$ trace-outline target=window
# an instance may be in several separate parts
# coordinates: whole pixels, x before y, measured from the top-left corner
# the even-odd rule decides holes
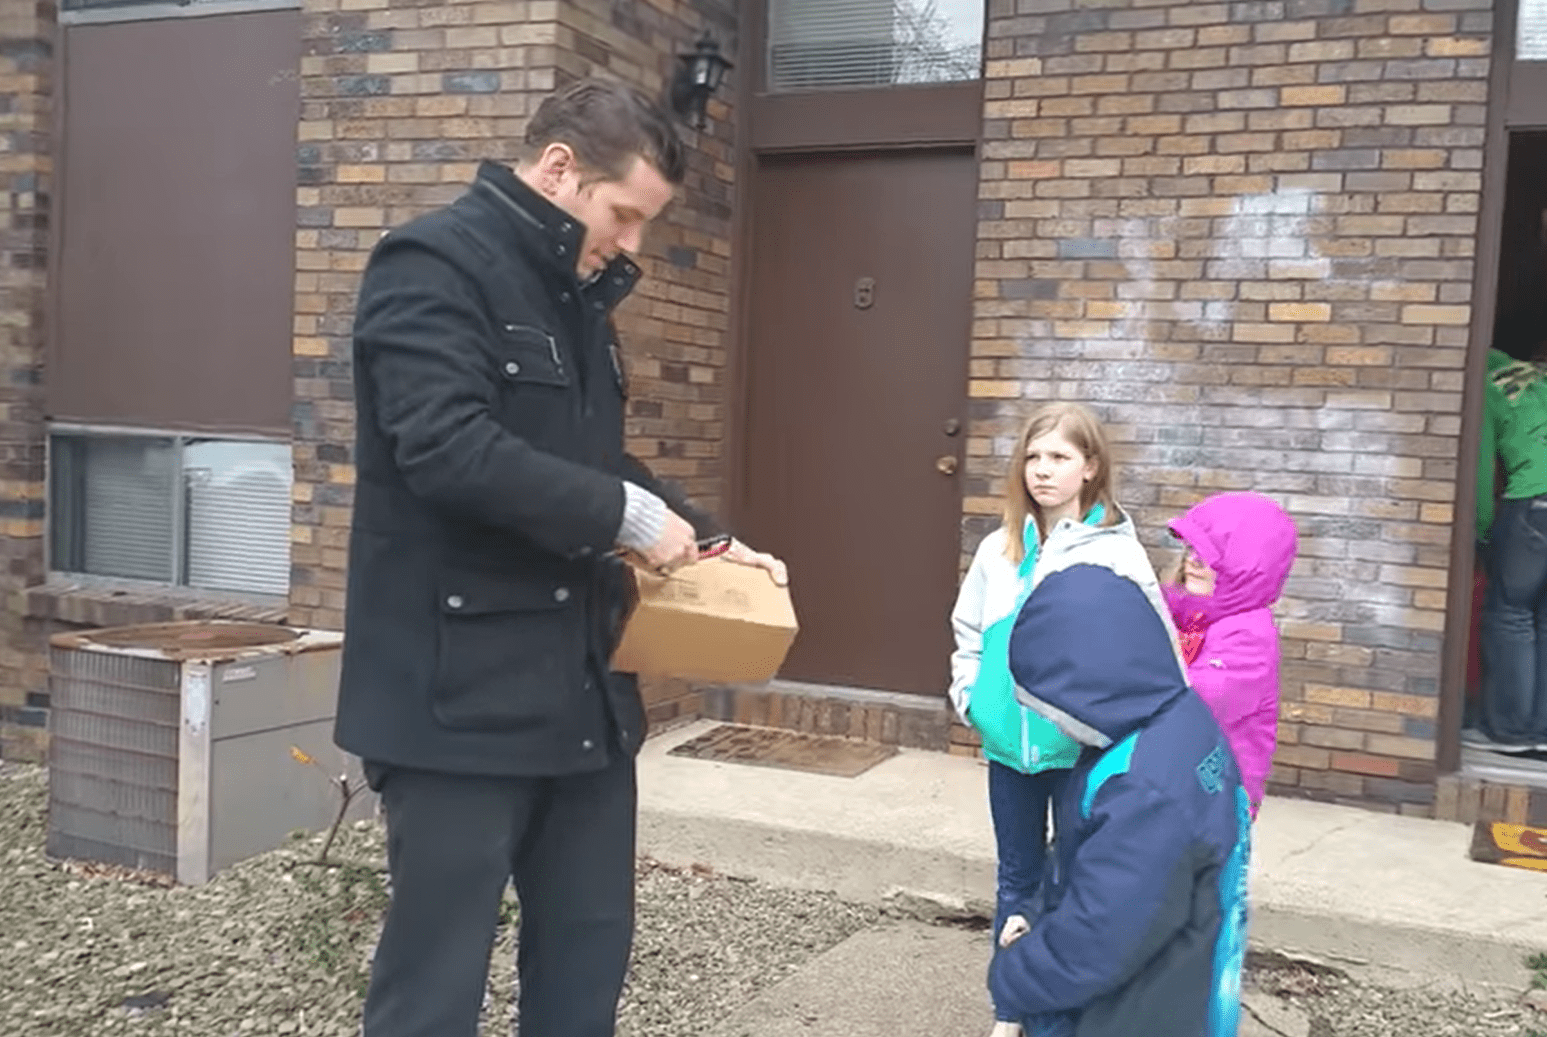
[[[281,442],[144,435],[108,435],[73,431],[56,433],[50,439],[50,568],[58,572],[182,585],[200,589],[282,595],[288,593],[291,478],[290,445]]]
[[[977,79],[980,75],[985,0],[769,0],[769,88],[776,92],[818,89],[934,83]]]

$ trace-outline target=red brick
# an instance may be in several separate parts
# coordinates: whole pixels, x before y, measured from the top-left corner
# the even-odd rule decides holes
[[[1339,771],[1382,777],[1396,777],[1399,772],[1399,765],[1397,760],[1389,758],[1355,753],[1333,753],[1331,763],[1331,769]]]

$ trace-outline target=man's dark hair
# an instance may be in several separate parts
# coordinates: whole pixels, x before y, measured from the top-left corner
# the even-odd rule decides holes
[[[623,179],[636,156],[651,164],[670,184],[680,185],[686,176],[686,158],[681,141],[669,116],[642,92],[618,82],[594,78],[580,80],[546,97],[530,120],[525,135],[528,161],[536,158],[549,144],[562,143],[573,149],[582,166],[611,180]]]

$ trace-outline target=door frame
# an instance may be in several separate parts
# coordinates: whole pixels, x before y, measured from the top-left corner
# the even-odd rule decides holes
[[[1461,418],[1444,627],[1442,638],[1438,714],[1436,724],[1436,770],[1441,776],[1461,770],[1461,736],[1470,645],[1476,529],[1477,480],[1487,358],[1496,312],[1511,128],[1533,129],[1534,123],[1511,122],[1511,87],[1515,77],[1516,32],[1519,0],[1500,0],[1495,4],[1482,168],[1482,180],[1471,298],[1472,312],[1464,371]],[[1546,111],[1541,127],[1547,129]]]
[[[753,268],[750,257],[755,244],[754,184],[763,154],[817,154],[850,151],[898,151],[914,149],[972,149],[975,161],[981,165],[981,134],[984,116],[984,79],[947,84],[775,94],[765,91],[767,0],[747,0],[741,6],[741,28],[738,35],[735,158],[737,190],[731,244],[731,289],[726,356],[726,410],[723,481],[726,516],[734,527],[747,513],[745,474],[749,442],[745,417],[752,387],[749,382]],[[983,51],[986,63],[990,18],[988,0],[984,0]],[[972,314],[969,300],[969,319],[963,331],[971,345]]]

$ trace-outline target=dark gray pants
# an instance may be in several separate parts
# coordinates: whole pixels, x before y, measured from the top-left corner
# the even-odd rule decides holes
[[[385,806],[392,894],[364,1008],[364,1037],[475,1037],[506,879],[513,878],[521,909],[518,958],[520,1034],[524,1037],[611,1037],[627,967],[633,930],[636,791],[634,760],[629,756],[599,772],[552,778],[494,778],[387,769],[371,775]]]

